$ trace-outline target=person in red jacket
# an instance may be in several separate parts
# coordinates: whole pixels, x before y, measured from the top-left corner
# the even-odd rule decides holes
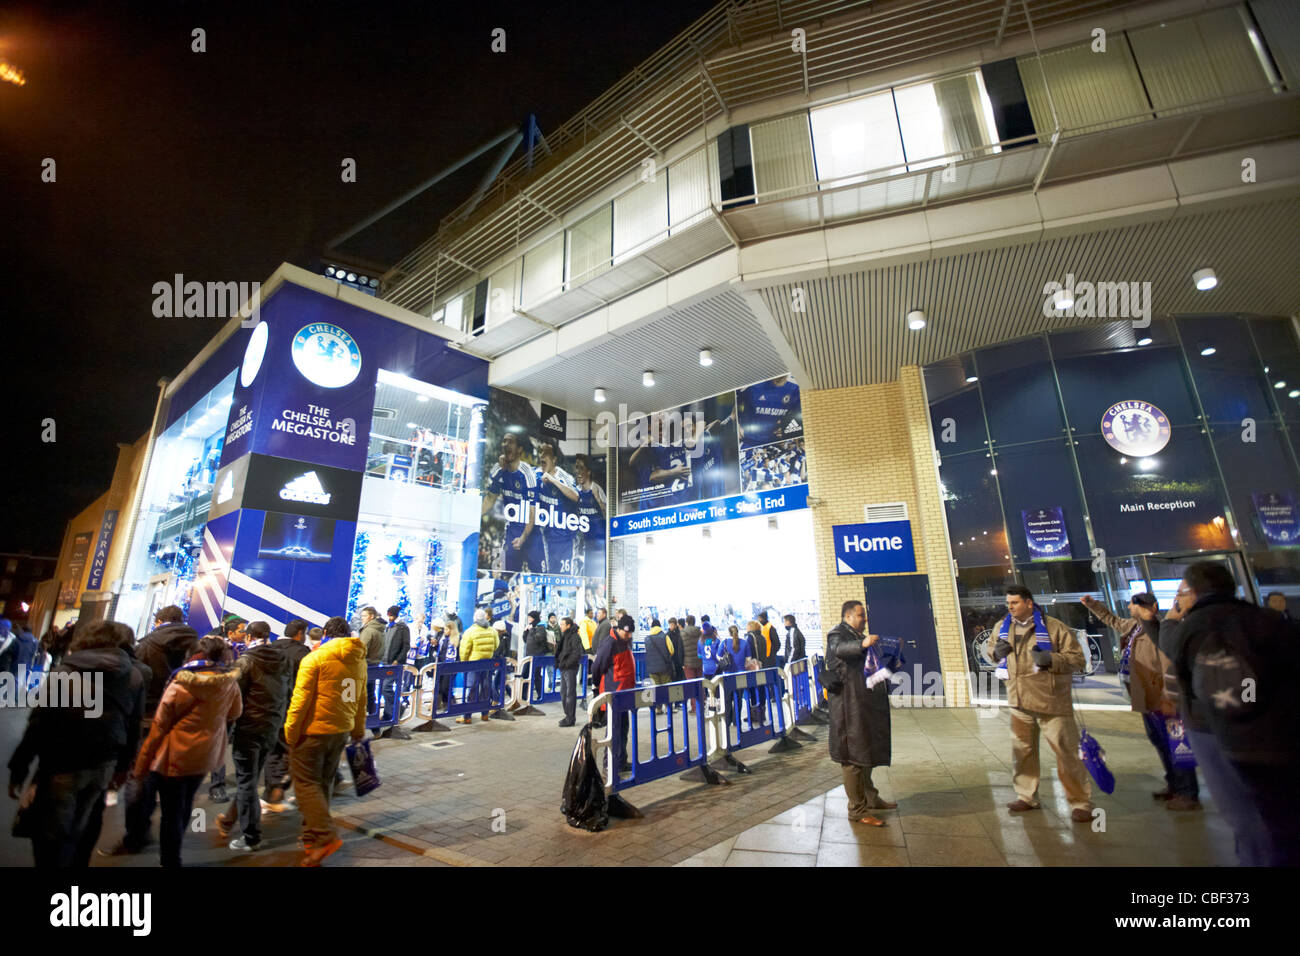
[[[592,683],[597,684],[599,692],[633,689],[636,685],[635,664],[631,646],[635,623],[631,615],[624,613],[598,648],[591,676]],[[620,717],[618,731],[622,745],[615,752],[619,774],[631,770],[628,752],[629,719],[625,711]]]

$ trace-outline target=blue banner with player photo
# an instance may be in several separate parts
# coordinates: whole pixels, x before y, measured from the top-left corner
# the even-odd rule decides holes
[[[1068,561],[1073,557],[1069,541],[1067,525],[1063,508],[1058,507],[1021,510],[1022,524],[1026,538],[1030,561]]]
[[[632,515],[615,517],[609,521],[610,538],[686,527],[700,526],[759,515],[768,515],[807,508],[807,484],[792,487],[732,496],[700,503],[657,509]]]
[[[1300,548],[1300,522],[1293,493],[1252,493],[1252,501],[1261,533],[1271,548]]]
[[[620,424],[617,439],[618,513],[622,515],[725,498],[739,494],[753,494],[807,484],[800,392],[797,384],[786,375],[649,415],[637,415]]]

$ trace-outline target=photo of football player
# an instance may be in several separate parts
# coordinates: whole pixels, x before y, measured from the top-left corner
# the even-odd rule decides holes
[[[569,575],[576,574],[576,560],[575,549],[577,535],[567,524],[568,516],[577,514],[578,494],[575,479],[566,471],[558,466],[558,452],[553,444],[546,442],[539,447],[540,464],[535,471],[537,503],[549,513],[548,524],[541,529],[545,552],[541,571],[552,574]]]
[[[801,437],[803,433],[801,401],[799,387],[789,376],[785,375],[772,380],[759,383],[738,391],[738,410],[742,447],[763,445],[782,440]]]
[[[535,507],[538,501],[535,469],[522,460],[524,438],[508,430],[502,435],[497,463],[492,467],[483,499],[482,515],[489,515],[499,500],[511,513],[506,515],[506,525],[502,547],[504,554],[498,566],[507,571],[527,570],[541,572],[544,560],[544,548],[543,539],[536,525]],[[518,520],[527,513],[527,520]]]

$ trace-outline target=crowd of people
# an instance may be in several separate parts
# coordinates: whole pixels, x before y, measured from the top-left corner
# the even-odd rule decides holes
[[[1157,597],[1149,593],[1133,594],[1125,619],[1089,598],[1082,603],[1104,623],[1119,632],[1124,644],[1122,669],[1133,710],[1141,714],[1166,784],[1151,796],[1173,812],[1198,812],[1202,782],[1232,829],[1240,865],[1281,866],[1300,864],[1300,825],[1288,804],[1300,787],[1300,702],[1288,685],[1300,662],[1300,631],[1288,615],[1281,594],[1270,595],[1267,608],[1237,598],[1235,580],[1223,565],[1205,560],[1187,567],[1172,606],[1161,619]],[[1056,756],[1057,772],[1074,824],[1093,822],[1092,775],[1099,772],[1096,755],[1083,748],[1071,696],[1071,677],[1085,666],[1075,630],[1043,612],[1025,586],[1006,587],[1006,614],[997,628],[993,655],[1005,680],[1010,720],[1014,798],[1006,807],[1012,815],[1039,810],[1039,739],[1044,738]],[[895,663],[880,648],[880,637],[869,633],[867,609],[857,600],[842,607],[841,623],[829,633],[821,681],[828,692],[831,758],[842,766],[850,819],[872,826],[886,825],[875,812],[893,807],[871,783],[871,770],[891,763],[888,677]]]
[[[35,706],[9,764],[9,793],[21,803],[14,833],[30,838],[38,867],[86,866],[99,839],[106,807],[123,804],[124,834],[104,855],[140,854],[149,843],[154,809],[161,808],[157,842],[161,865],[178,868],[197,793],[207,779],[211,801],[223,807],[215,825],[233,852],[254,852],[262,844],[262,815],[298,808],[303,866],[317,866],[342,844],[329,811],[345,746],[364,740],[367,714],[377,708],[368,690],[367,665],[484,660],[509,655],[503,623],[481,607],[465,630],[454,612],[435,620],[415,643],[398,607],[361,609],[357,625],[336,616],[317,629],[295,618],[277,640],[266,622],[230,616],[203,638],[186,624],[180,607],[159,609],[153,629],[138,642],[127,625],[103,620],[65,628],[47,640],[53,673],[103,676],[99,707]],[[1300,631],[1276,599],[1263,609],[1238,598],[1230,572],[1210,561],[1188,567],[1172,607],[1162,616],[1154,594],[1134,593],[1125,618],[1087,597],[1083,605],[1122,637],[1121,676],[1159,760],[1166,786],[1152,795],[1172,812],[1198,812],[1204,786],[1234,831],[1242,865],[1293,865],[1300,861],[1300,828],[1288,805],[1300,782],[1300,704],[1286,683],[1300,665]],[[1076,631],[1044,613],[1024,586],[1010,585],[992,653],[1007,684],[1015,815],[1040,809],[1040,738],[1052,749],[1072,822],[1091,823],[1093,763],[1084,749],[1071,695],[1071,677],[1084,666]],[[873,784],[872,770],[891,763],[890,677],[903,664],[898,652],[869,631],[867,606],[849,600],[828,635],[818,674],[828,712],[830,757],[841,766],[850,819],[869,826],[886,826],[880,811],[896,808]],[[777,666],[806,657],[806,641],[793,615],[783,615],[784,634],[763,612],[745,626],[715,627],[708,614],[652,619],[644,639],[646,674],[654,685]],[[576,725],[577,678],[585,659],[594,693],[627,690],[637,685],[632,614],[599,608],[593,616],[530,612],[522,637],[525,658],[554,655],[561,686],[564,728]],[[629,772],[629,714],[621,710],[614,738],[618,773]],[[771,720],[767,687],[744,690],[755,725]],[[8,668],[21,635],[1,621],[0,658]],[[434,688],[440,710],[452,699],[452,675],[442,675]],[[500,698],[479,686],[478,695],[486,721]],[[233,800],[224,785],[228,751],[236,774]],[[726,700],[724,720],[738,724],[736,701]],[[608,720],[601,707],[590,716],[595,727]]]

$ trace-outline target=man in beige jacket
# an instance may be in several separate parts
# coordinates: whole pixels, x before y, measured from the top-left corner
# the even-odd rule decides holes
[[[1074,632],[1060,620],[1043,615],[1026,587],[1014,584],[1006,589],[1007,616],[1001,624],[993,658],[1005,664],[1013,746],[1013,785],[1018,798],[1006,805],[1011,812],[1018,813],[1038,809],[1039,759],[1040,729],[1056,757],[1059,777],[1070,805],[1073,822],[1091,822],[1091,782],[1079,755],[1080,734],[1074,718],[1071,691],[1071,674],[1084,670],[1084,656]]]

